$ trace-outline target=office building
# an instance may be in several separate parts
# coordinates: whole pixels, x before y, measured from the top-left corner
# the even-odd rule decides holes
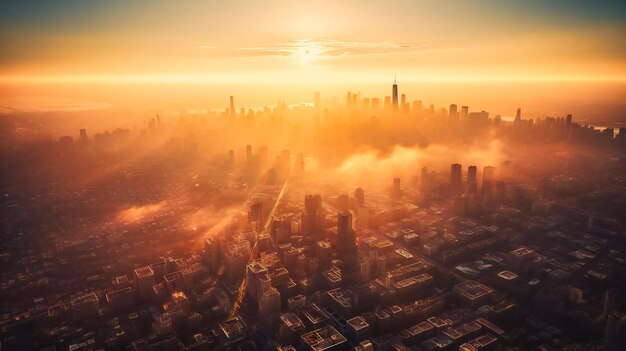
[[[462,165],[457,163],[451,165],[451,175],[450,180],[452,191],[455,193],[461,193],[463,188],[462,183]]]
[[[394,78],[394,83],[392,87],[392,104],[394,109],[397,109],[398,107],[398,88],[396,80]]]

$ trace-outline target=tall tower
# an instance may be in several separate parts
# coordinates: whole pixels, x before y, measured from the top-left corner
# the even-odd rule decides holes
[[[343,212],[339,212],[337,217],[338,251],[342,258],[348,265],[349,267],[353,267],[356,263],[357,253],[356,233],[353,228],[352,217],[352,213],[348,211]]]
[[[363,207],[365,205],[364,200],[365,200],[364,195],[364,190],[361,188],[357,188],[355,191],[355,198],[359,207]]]
[[[461,114],[460,116],[462,120],[466,120],[467,119],[469,114],[468,110],[468,106],[462,106],[461,109]]]
[[[450,120],[454,120],[457,118],[458,114],[457,105],[455,104],[451,104],[449,110],[449,116]]]
[[[397,109],[398,105],[398,88],[396,80],[394,76],[394,83],[392,87],[392,104],[394,109]]]
[[[456,193],[460,193],[462,190],[462,165],[457,163],[451,165],[451,184],[452,190]]]
[[[237,114],[236,113],[234,103],[234,97],[232,96],[230,96],[230,116],[233,117]]]
[[[468,167],[467,188],[467,192],[471,194],[475,194],[477,190],[477,167],[472,165]]]
[[[317,195],[305,195],[305,209],[301,216],[302,229],[302,233],[306,241],[316,241],[317,236],[320,235],[323,227],[323,219],[324,215],[322,211],[322,201],[321,197],[318,193]]]
[[[249,163],[252,161],[252,146],[250,145],[246,145],[246,162]]]
[[[484,192],[490,189],[492,183],[495,179],[495,167],[491,166],[487,166],[483,168],[483,174],[482,187]]]

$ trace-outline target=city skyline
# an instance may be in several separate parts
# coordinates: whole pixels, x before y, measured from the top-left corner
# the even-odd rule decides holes
[[[626,344],[626,1],[378,0],[300,1],[34,0],[17,2],[0,1],[0,191],[0,348],[4,351],[246,351],[623,351]]]
[[[2,4],[0,44],[6,53],[0,63],[0,107],[20,111],[61,109],[69,105],[81,109],[105,108],[126,109],[189,109],[220,106],[216,95],[225,89],[249,106],[262,106],[284,99],[293,104],[307,102],[312,91],[337,96],[358,86],[365,95],[381,95],[380,88],[396,73],[407,94],[444,107],[453,100],[505,114],[510,100],[536,115],[575,113],[589,119],[623,123],[624,96],[626,92],[625,48],[621,39],[626,33],[621,15],[625,7],[620,1],[600,1],[591,5],[583,1],[521,2],[487,1],[450,2],[446,1],[338,2],[213,2],[191,1],[180,7],[170,0],[92,3],[64,0],[52,3],[37,1],[25,3],[6,2]]]

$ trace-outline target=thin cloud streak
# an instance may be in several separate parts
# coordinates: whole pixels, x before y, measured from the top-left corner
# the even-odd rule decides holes
[[[421,51],[431,49],[432,45],[427,43],[413,44],[402,44],[387,42],[369,42],[329,40],[298,39],[290,42],[279,42],[269,46],[243,47],[219,47],[208,45],[200,45],[195,47],[195,49],[209,51],[213,55],[233,57],[255,57],[290,56],[295,55],[304,50],[313,51],[315,55],[321,58],[352,55],[367,55],[406,52]]]

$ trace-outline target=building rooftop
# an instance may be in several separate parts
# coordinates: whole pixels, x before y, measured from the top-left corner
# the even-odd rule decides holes
[[[146,266],[144,267],[136,268],[134,271],[136,277],[141,278],[151,276],[155,275],[154,274],[153,270],[150,266]]]
[[[505,270],[503,271],[502,271],[497,274],[498,276],[499,277],[506,280],[513,280],[517,278],[519,276],[511,271]]]
[[[280,318],[283,324],[292,330],[303,329],[304,325],[302,321],[296,314],[292,313],[285,313],[280,316]]]
[[[364,328],[369,327],[369,325],[363,316],[357,316],[353,318],[346,321],[355,330],[360,330]]]
[[[327,320],[330,318],[315,304],[310,304],[312,305],[305,306],[302,310],[301,312],[304,318],[308,319],[312,324],[316,324]]]
[[[464,282],[456,285],[455,288],[461,295],[471,300],[477,299],[489,294],[494,290],[476,281],[472,280],[468,280]]]
[[[524,246],[523,246],[511,251],[512,256],[513,255],[516,256],[521,257],[532,254],[534,251],[531,249]]]
[[[342,344],[347,344],[347,339],[332,326],[330,325],[325,326],[325,327],[312,331],[301,336],[301,343],[305,345],[310,349],[315,351],[319,351],[330,350]]]
[[[220,323],[219,322],[219,327],[220,331],[226,338],[226,339],[230,341],[244,337],[246,333],[246,326],[242,319],[239,316],[232,318]]]

